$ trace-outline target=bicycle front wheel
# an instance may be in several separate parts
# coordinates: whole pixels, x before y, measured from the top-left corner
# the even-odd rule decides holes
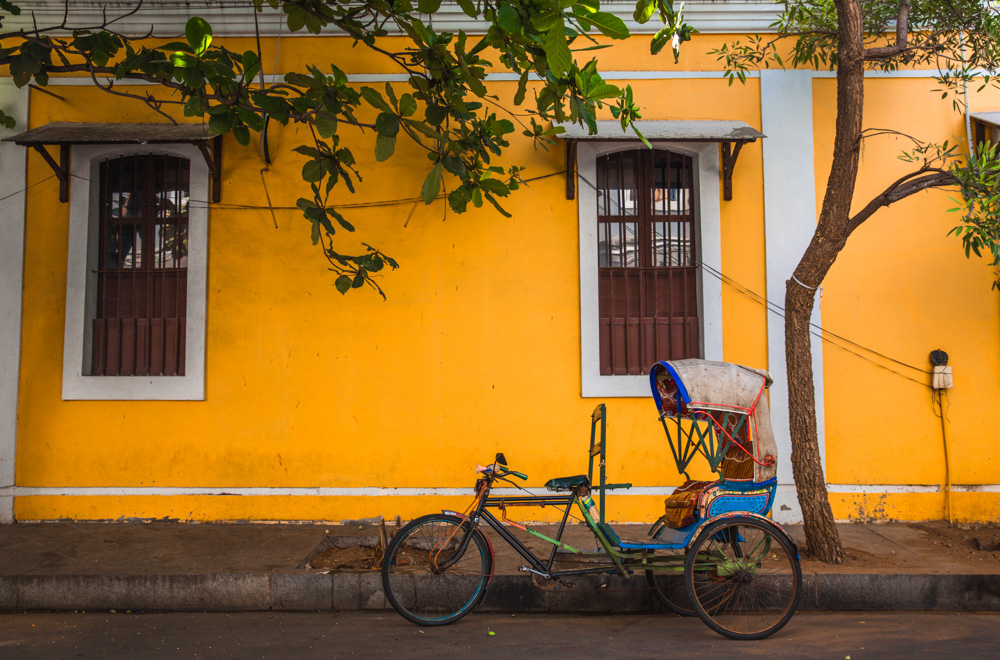
[[[414,520],[399,531],[388,545],[382,567],[382,583],[386,597],[396,612],[412,623],[425,626],[445,625],[458,620],[477,606],[485,596],[493,568],[493,553],[489,542],[480,530],[472,528],[467,520],[447,514],[431,514]]]
[[[689,551],[685,568],[685,581],[691,604],[704,623],[725,637],[743,640],[762,639],[781,629],[790,619],[796,610],[802,583],[801,569],[795,546],[777,526],[767,521],[746,517],[733,517],[710,523],[700,534]]]

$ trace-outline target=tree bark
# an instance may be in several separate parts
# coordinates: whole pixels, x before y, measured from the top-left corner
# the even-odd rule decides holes
[[[786,287],[785,331],[793,473],[803,517],[808,553],[821,561],[840,564],[844,561],[843,550],[830,505],[819,451],[809,325],[816,292],[851,233],[850,212],[859,165],[863,114],[864,53],[862,16],[859,0],[836,0],[838,15],[837,120],[832,167],[815,233]]]

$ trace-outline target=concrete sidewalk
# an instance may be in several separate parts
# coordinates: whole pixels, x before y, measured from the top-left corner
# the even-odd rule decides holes
[[[387,609],[378,570],[329,571],[310,567],[315,555],[331,547],[374,546],[379,527],[370,523],[336,525],[282,524],[82,523],[59,522],[0,525],[0,608],[5,610],[292,611]],[[997,528],[967,531],[942,523],[891,523],[874,525],[846,524],[839,526],[849,560],[843,567],[803,561],[804,590],[799,607],[803,610],[910,610],[975,611],[1000,610],[1000,546],[995,543]],[[518,612],[561,611],[622,612],[660,609],[641,574],[626,580],[620,577],[580,576],[550,590],[537,590],[529,576],[518,570],[522,560],[503,540],[493,537],[497,571],[482,610]],[[579,547],[589,542],[586,527],[567,527],[566,541]],[[616,526],[626,536],[640,536],[646,526]],[[518,533],[532,547],[542,551],[544,544]],[[802,544],[802,529],[789,525],[789,532]]]

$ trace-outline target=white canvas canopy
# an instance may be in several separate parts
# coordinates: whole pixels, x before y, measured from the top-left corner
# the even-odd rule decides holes
[[[685,360],[657,362],[650,371],[650,385],[660,414],[698,419],[709,415],[718,423],[720,413],[734,413],[746,415],[751,446],[750,450],[754,463],[754,482],[773,480],[776,475],[777,450],[771,425],[766,389],[774,381],[766,371],[729,363],[692,359]]]

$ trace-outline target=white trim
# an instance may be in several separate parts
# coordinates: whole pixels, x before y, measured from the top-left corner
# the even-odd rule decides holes
[[[762,71],[760,81],[762,130],[769,138],[762,140],[764,187],[767,299],[784,307],[785,285],[814,234],[817,210],[815,194],[812,71]],[[802,517],[793,486],[794,480],[791,465],[791,441],[788,414],[788,397],[783,318],[771,312],[768,316],[768,369],[775,381],[768,394],[779,459],[777,475],[779,486],[774,509]],[[824,380],[821,342],[814,338],[812,348],[817,426],[820,456],[825,467]],[[820,324],[820,305],[818,301],[812,317],[813,323]],[[821,288],[816,298],[819,302],[822,292]]]
[[[842,494],[902,494],[925,493],[940,493],[941,489],[940,485],[903,485],[881,484],[860,485],[850,484],[828,484],[827,489],[829,493]]]
[[[600,375],[599,346],[597,232],[596,160],[599,156],[611,152],[634,148],[641,143],[635,140],[615,142],[577,142],[577,186],[580,260],[581,332],[581,389],[583,397],[649,397],[649,381],[647,376],[604,376]],[[699,229],[700,260],[710,267],[721,272],[721,210],[719,178],[719,143],[686,143],[652,142],[653,146],[693,156],[697,172],[694,195],[698,203],[696,225]],[[704,359],[722,360],[722,282],[715,277],[702,277],[700,282],[701,334]]]
[[[721,70],[609,70],[600,72],[603,79],[609,81],[660,81],[686,79],[721,80],[724,74]],[[876,71],[865,71],[865,78],[892,79],[932,79],[940,74],[937,70],[899,70],[890,72]],[[410,78],[407,74],[396,73],[347,73],[347,80],[353,83],[405,82]],[[89,86],[94,84],[89,77],[77,76],[51,78],[46,86]],[[814,78],[831,79],[836,77],[836,71],[819,71],[790,69],[785,71]],[[485,80],[489,82],[513,82],[519,80],[519,75],[514,73],[495,72],[487,74]],[[103,81],[108,80],[116,86],[157,85],[149,81],[129,79],[116,80],[98,77]],[[265,74],[264,78],[267,85],[284,82],[284,74]],[[760,78],[762,71],[748,71],[746,75],[751,79]],[[531,73],[528,80],[535,81],[541,80],[537,74]],[[983,70],[975,72],[977,76],[993,75]]]
[[[257,497],[266,496],[371,497],[469,496],[473,494],[473,488],[410,487],[400,488],[366,487],[118,487],[13,487],[0,488],[0,497],[51,496],[86,496],[117,497],[140,496],[240,496]],[[940,485],[904,485],[882,484],[867,485],[829,484],[828,491],[833,494],[908,494],[941,493]],[[614,490],[609,496],[666,496],[674,493],[675,487],[646,487],[636,486],[629,489]],[[975,492],[1000,493],[1000,484],[952,485],[954,492]],[[497,495],[511,496],[525,493],[523,489],[507,488],[495,488],[492,492]],[[533,495],[544,490],[544,486],[526,487]]]
[[[207,284],[208,208],[200,204],[189,204],[189,241],[187,299],[186,362],[184,376],[133,376],[127,377],[83,376],[89,369],[90,320],[96,307],[95,277],[89,265],[97,262],[97,222],[99,164],[103,159],[129,153],[161,153],[181,156],[190,160],[190,199],[208,200],[209,172],[201,153],[194,145],[170,144],[137,147],[117,145],[77,145],[72,148],[69,243],[62,395],[63,400],[205,400],[205,339]]]
[[[950,489],[954,492],[963,492],[986,493],[1000,493],[1000,484],[987,484],[965,485],[957,485],[953,484]]]
[[[12,143],[0,143],[0,198],[5,198],[0,204],[0,523],[13,523],[13,497],[2,494],[2,489],[13,485],[15,481],[17,417],[18,406],[22,325],[23,274],[25,235],[25,197],[24,193],[6,197],[24,189],[26,185],[26,150]],[[15,119],[19,128],[27,124],[29,96],[28,88],[18,89],[10,78],[0,78],[0,109]],[[0,127],[0,139],[18,131]]]
[[[216,36],[251,36],[255,34],[254,12],[249,0],[145,0],[144,7],[134,15],[115,22],[114,29],[124,34],[140,36],[152,30],[157,37],[169,37],[183,34],[186,20],[189,16],[201,16],[212,24]],[[685,20],[703,32],[774,32],[770,26],[778,16],[777,5],[766,0],[729,0],[725,2],[687,2],[684,8]],[[33,0],[30,8],[23,5],[21,16],[5,18],[4,29],[31,29],[33,13],[40,27],[62,24],[66,0]],[[465,30],[469,34],[485,33],[486,21],[467,17],[453,1],[446,0],[441,9],[433,15],[432,25],[437,32]],[[70,0],[68,28],[93,27],[100,25],[102,11],[109,3],[105,0]],[[615,14],[624,21],[634,34],[652,33],[663,27],[656,18],[641,26],[633,19],[634,1],[606,0],[602,9]],[[294,33],[289,32],[282,13],[268,9],[257,16],[261,36],[304,37],[314,36],[304,30]],[[109,19],[119,16],[125,11],[114,5],[108,11]],[[111,3],[117,5],[134,5],[134,3]],[[330,29],[326,34],[341,34]]]

